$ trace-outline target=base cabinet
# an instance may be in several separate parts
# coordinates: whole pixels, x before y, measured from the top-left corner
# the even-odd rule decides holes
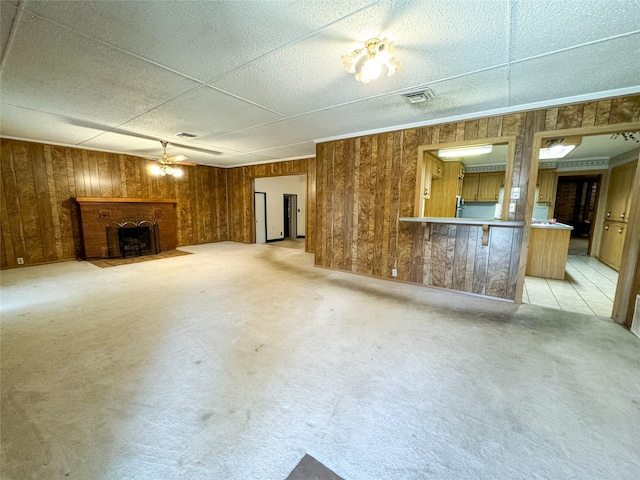
[[[627,224],[620,222],[613,222],[605,221],[602,234],[599,254],[598,257],[599,260],[617,271],[619,271],[623,247],[626,234]]]

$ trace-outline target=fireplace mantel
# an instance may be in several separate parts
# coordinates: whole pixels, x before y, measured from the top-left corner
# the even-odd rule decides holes
[[[110,257],[107,233],[107,226],[117,223],[147,221],[158,224],[160,246],[162,250],[176,249],[177,245],[177,224],[176,213],[177,199],[125,198],[75,197],[74,201],[78,206],[82,245],[81,257],[85,259]]]
[[[78,203],[171,203],[176,204],[178,200],[174,199],[156,199],[134,198],[116,198],[108,197],[110,198],[92,197],[75,197],[74,200]]]

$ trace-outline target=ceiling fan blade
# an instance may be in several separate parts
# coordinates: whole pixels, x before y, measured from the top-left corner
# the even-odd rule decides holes
[[[181,154],[179,155],[173,156],[168,158],[167,161],[170,162],[181,162],[188,159],[189,157],[185,155]]]

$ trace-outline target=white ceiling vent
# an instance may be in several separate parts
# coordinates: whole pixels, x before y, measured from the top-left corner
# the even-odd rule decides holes
[[[424,89],[426,90],[421,91],[404,94],[402,95],[407,102],[411,104],[414,104],[423,102],[434,99],[435,97],[434,93],[428,88]]]
[[[179,132],[181,133],[177,133],[176,136],[181,138],[183,139],[190,140],[197,137],[197,135],[184,132]]]

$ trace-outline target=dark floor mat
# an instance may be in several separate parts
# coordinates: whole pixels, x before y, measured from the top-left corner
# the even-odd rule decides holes
[[[326,467],[310,455],[306,454],[287,478],[286,480],[344,480]]]

